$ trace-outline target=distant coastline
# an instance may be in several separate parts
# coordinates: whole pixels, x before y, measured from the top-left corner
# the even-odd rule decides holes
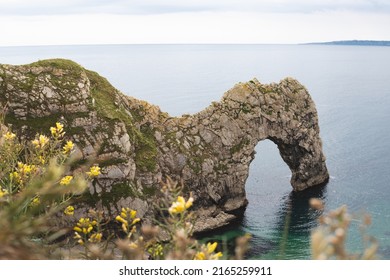
[[[347,45],[366,46],[390,46],[390,41],[384,41],[366,40],[342,40],[344,41],[340,41],[320,42],[316,42],[303,44],[306,45]]]

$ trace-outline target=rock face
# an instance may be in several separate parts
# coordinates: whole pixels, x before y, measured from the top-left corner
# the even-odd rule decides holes
[[[59,59],[42,61],[22,66],[0,65],[0,103],[8,105],[6,123],[30,138],[38,132],[45,132],[57,121],[64,123],[68,134],[77,145],[77,152],[86,158],[94,157],[102,168],[103,172],[83,203],[104,209],[109,215],[115,215],[122,206],[133,207],[146,217],[152,215],[148,206],[158,192],[160,179],[166,176],[183,180],[188,190],[193,192],[199,219],[196,225],[198,231],[210,230],[227,224],[236,218],[237,211],[246,207],[245,183],[248,176],[249,166],[254,157],[254,148],[260,140],[269,139],[277,144],[282,157],[292,171],[291,186],[297,191],[328,182],[328,175],[319,134],[318,118],[314,103],[307,91],[300,83],[289,77],[278,83],[266,85],[254,80],[236,85],[224,94],[220,102],[215,102],[199,113],[180,117],[171,117],[155,106],[122,94],[96,73],[85,69],[73,62]]]

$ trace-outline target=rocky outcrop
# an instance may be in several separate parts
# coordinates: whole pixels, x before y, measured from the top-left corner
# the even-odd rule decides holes
[[[319,134],[318,118],[314,103],[307,91],[300,83],[289,77],[276,84],[262,84],[255,79],[245,83],[240,83],[224,94],[220,102],[215,102],[198,114],[173,117],[160,111],[158,107],[122,94],[96,73],[85,69],[73,62],[65,60],[46,60],[23,66],[0,65],[0,103],[9,105],[5,123],[21,131],[27,137],[32,137],[37,132],[44,132],[57,121],[64,123],[77,146],[77,152],[85,158],[94,157],[99,163],[103,171],[96,184],[92,186],[83,203],[104,209],[110,215],[115,215],[121,206],[135,207],[143,215],[151,215],[148,206],[158,192],[159,181],[166,176],[183,180],[188,190],[193,192],[199,217],[196,227],[200,231],[208,230],[225,225],[236,218],[237,211],[246,207],[245,182],[248,176],[249,166],[254,157],[254,148],[260,140],[269,139],[277,144],[282,157],[292,171],[291,184],[294,190],[299,191],[328,181],[328,175]]]

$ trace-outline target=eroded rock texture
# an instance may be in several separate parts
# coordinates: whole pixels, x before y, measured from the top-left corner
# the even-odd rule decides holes
[[[160,111],[158,107],[122,94],[96,73],[86,70],[73,62],[65,60],[48,60],[22,66],[0,65],[0,103],[9,105],[6,122],[28,138],[39,132],[45,132],[58,120],[67,126],[67,135],[72,137],[77,146],[77,152],[84,157],[95,157],[104,171],[97,183],[90,187],[90,193],[85,195],[84,210],[89,205],[104,209],[108,215],[114,216],[122,206],[136,208],[141,215],[152,216],[149,206],[158,193],[159,181],[166,176],[183,180],[188,190],[193,192],[197,211],[200,217],[196,225],[198,231],[210,230],[227,224],[236,218],[236,211],[246,206],[245,183],[248,176],[249,166],[254,157],[254,148],[260,140],[269,139],[277,144],[282,157],[292,171],[291,184],[296,192],[328,181],[328,175],[319,134],[318,118],[314,103],[307,91],[299,82],[291,78],[287,78],[276,84],[263,85],[255,79],[245,83],[240,83],[224,94],[220,102],[215,102],[198,114],[173,117]]]

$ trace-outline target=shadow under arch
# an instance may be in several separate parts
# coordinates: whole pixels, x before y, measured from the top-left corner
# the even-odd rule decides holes
[[[277,254],[279,259],[288,259],[305,258],[310,256],[310,244],[311,232],[318,224],[318,219],[324,211],[312,209],[309,202],[311,198],[316,198],[320,199],[326,203],[326,198],[327,194],[326,183],[313,188],[308,189],[302,192],[292,192],[288,195],[284,197],[281,203],[279,212],[277,214],[278,219],[275,224],[275,231],[280,233],[279,237],[277,235],[278,243]]]

